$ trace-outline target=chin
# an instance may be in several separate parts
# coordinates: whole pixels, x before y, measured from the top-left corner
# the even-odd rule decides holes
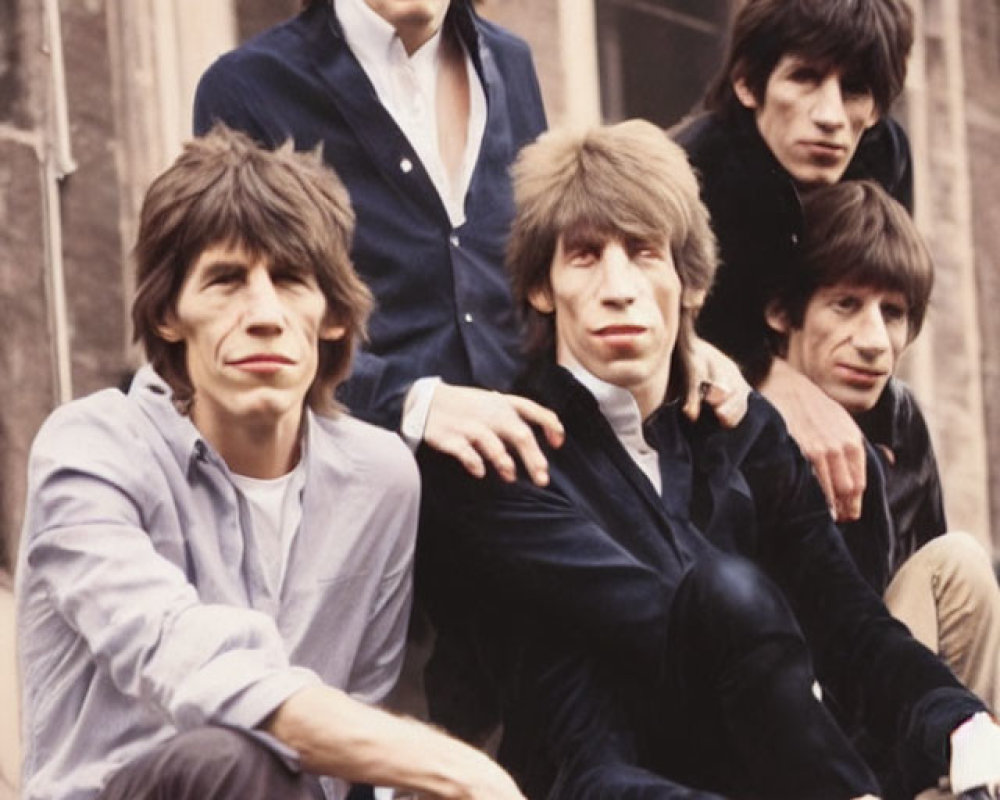
[[[876,404],[882,390],[873,393],[846,391],[839,392],[833,395],[834,399],[847,410],[850,414],[855,415],[864,413],[871,410]]]

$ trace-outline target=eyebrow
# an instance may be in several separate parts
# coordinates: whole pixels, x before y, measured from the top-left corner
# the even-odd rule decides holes
[[[201,280],[213,278],[236,270],[247,270],[249,267],[245,261],[222,258],[212,261],[202,268]]]

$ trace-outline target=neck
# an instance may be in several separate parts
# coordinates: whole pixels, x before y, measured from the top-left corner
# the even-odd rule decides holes
[[[302,411],[276,419],[229,418],[205,414],[195,405],[191,411],[192,420],[204,437],[219,454],[233,473],[253,478],[268,479],[280,477],[293,469],[300,457],[300,432],[303,416]]]
[[[632,389],[631,392],[639,408],[641,416],[644,421],[650,417],[666,400],[666,392],[668,381],[657,382],[655,386],[648,384]]]

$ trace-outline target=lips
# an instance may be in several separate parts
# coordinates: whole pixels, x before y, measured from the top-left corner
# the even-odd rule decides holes
[[[810,140],[799,143],[814,158],[823,161],[839,161],[843,159],[847,152],[847,148],[839,144],[817,140]]]
[[[871,386],[886,378],[888,374],[887,371],[855,366],[848,364],[837,364],[836,369],[846,381],[852,384],[866,386]]]
[[[646,330],[645,327],[636,325],[625,325],[610,325],[597,329],[595,333],[600,336],[632,335],[631,336],[642,334]]]
[[[604,345],[612,348],[623,349],[631,351],[638,347],[638,340],[647,330],[644,326],[623,324],[616,324],[602,327],[594,331],[594,336]]]
[[[245,356],[227,361],[228,365],[245,371],[263,373],[268,373],[278,371],[283,367],[293,365],[294,361],[288,357],[278,354],[262,353]]]

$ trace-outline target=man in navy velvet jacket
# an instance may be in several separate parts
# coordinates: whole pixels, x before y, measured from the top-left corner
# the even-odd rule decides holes
[[[523,151],[514,169],[517,210],[507,254],[515,298],[526,315],[533,365],[517,389],[560,414],[567,432],[563,447],[549,451],[550,483],[473,481],[449,458],[424,450],[424,477],[438,488],[424,497],[428,513],[448,512],[454,528],[435,527],[424,542],[418,571],[436,594],[436,617],[471,615],[478,644],[498,686],[505,728],[499,756],[532,798],[717,798],[721,795],[820,800],[914,794],[949,772],[961,787],[999,779],[1000,729],[943,665],[894,620],[855,568],[831,519],[822,491],[775,410],[756,394],[742,423],[727,431],[708,413],[693,423],[679,411],[689,380],[688,361],[694,318],[716,265],[714,242],[694,176],[680,149],[649,123],[634,121],[581,134],[551,132]],[[894,750],[894,782],[881,785],[813,692],[814,676],[843,709]],[[969,772],[967,735],[984,753]]]

